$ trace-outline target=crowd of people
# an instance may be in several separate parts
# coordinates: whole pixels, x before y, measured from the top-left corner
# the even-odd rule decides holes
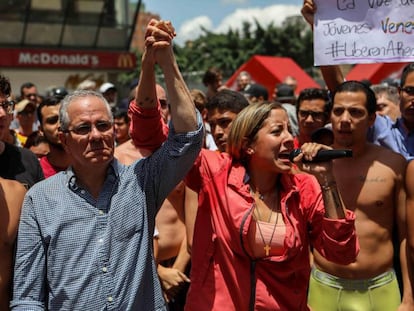
[[[41,97],[34,83],[23,84],[15,100],[8,77],[0,76],[0,191],[1,205],[0,310],[165,310],[176,311],[249,310],[329,311],[333,310],[366,311],[414,310],[414,191],[414,63],[404,67],[399,86],[386,84],[370,85],[365,81],[345,81],[339,66],[320,67],[327,87],[298,90],[296,78],[289,76],[275,86],[274,94],[270,94],[246,72],[239,73],[237,89],[225,88],[219,68],[207,68],[203,81],[206,89],[188,89],[177,64],[172,46],[176,34],[171,22],[151,20],[147,26],[141,72],[127,103],[117,100],[116,87],[108,82],[99,87],[91,81],[85,81],[73,92],[55,87],[46,97]],[[353,156],[317,162],[318,152],[333,149],[351,150]],[[311,26],[316,8],[313,0],[305,0],[301,13]],[[156,66],[163,71],[163,82],[156,80]]]

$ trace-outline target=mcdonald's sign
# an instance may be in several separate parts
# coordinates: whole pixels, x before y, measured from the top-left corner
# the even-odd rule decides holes
[[[134,70],[136,67],[136,54],[124,51],[122,52],[95,51],[73,50],[36,49],[32,49],[0,48],[0,67],[5,68],[9,67],[14,68],[18,67],[31,68],[53,68],[80,69],[117,70]]]
[[[135,66],[133,59],[134,58],[133,54],[129,53],[123,53],[118,56],[117,64],[118,68],[129,69],[133,69]]]

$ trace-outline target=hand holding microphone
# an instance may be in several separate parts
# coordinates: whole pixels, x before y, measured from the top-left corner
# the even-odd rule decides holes
[[[348,157],[352,157],[352,150],[346,149],[336,149],[326,150],[320,149],[317,153],[311,160],[308,160],[304,158],[303,157],[301,161],[304,163],[316,163],[329,161],[334,159]],[[289,160],[294,163],[293,159],[301,153],[302,153],[302,150],[298,148],[292,151],[289,156]]]

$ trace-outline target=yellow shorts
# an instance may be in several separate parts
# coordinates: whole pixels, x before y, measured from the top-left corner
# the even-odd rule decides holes
[[[389,271],[370,279],[355,280],[339,278],[314,268],[311,273],[308,297],[308,304],[312,311],[396,311],[401,302],[401,296],[398,284],[394,270]]]

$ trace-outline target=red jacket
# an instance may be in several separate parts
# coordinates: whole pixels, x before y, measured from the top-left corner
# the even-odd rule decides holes
[[[130,126],[130,135],[136,147],[148,149],[153,152],[158,149],[167,138],[169,129],[167,124],[165,124],[161,116],[160,109],[160,105],[158,102],[157,107],[148,109],[149,108],[142,108],[135,104],[135,100],[130,102],[128,114],[131,119]]]
[[[290,175],[286,174],[280,175],[281,199],[281,209],[286,226],[285,251],[284,255],[261,259],[253,258],[253,253],[249,246],[247,234],[252,218],[253,199],[250,194],[245,168],[241,165],[233,164],[228,154],[203,150],[186,179],[187,185],[199,193],[199,207],[196,219],[192,250],[191,284],[187,298],[185,310],[190,311],[218,310],[222,311],[231,310],[237,311],[252,310],[281,310],[292,311],[309,310],[307,306],[307,290],[310,272],[309,253],[310,246],[314,247],[329,260],[344,265],[355,261],[359,249],[354,226],[354,214],[349,210],[345,219],[337,220],[325,218],[321,189],[315,178],[305,174]]]

